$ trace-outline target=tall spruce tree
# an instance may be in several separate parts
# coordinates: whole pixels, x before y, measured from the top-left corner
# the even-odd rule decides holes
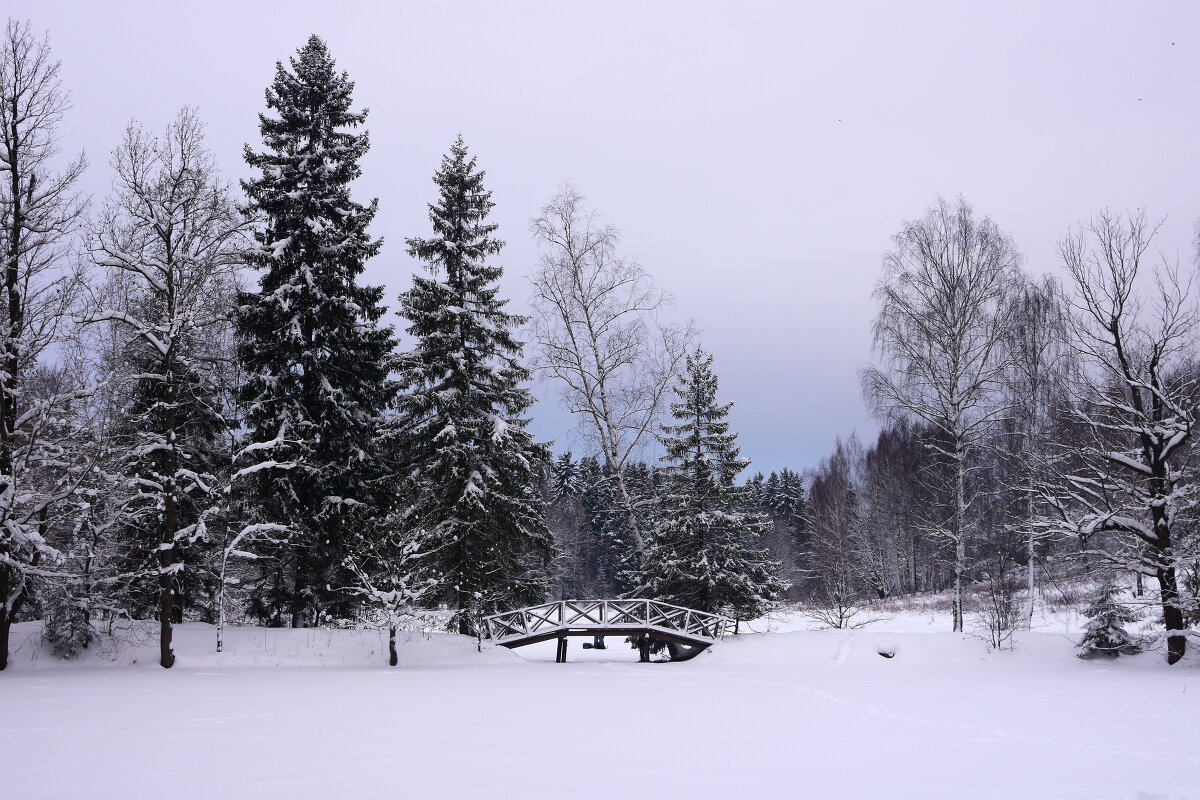
[[[702,610],[729,614],[741,620],[765,614],[787,586],[778,576],[779,564],[770,560],[765,551],[753,547],[756,539],[771,528],[767,515],[747,510],[746,488],[734,485],[734,479],[750,462],[742,457],[726,418],[733,403],[717,404],[718,379],[712,370],[712,356],[698,349],[687,357],[686,375],[676,388],[677,400],[670,407],[677,424],[664,426],[660,439],[666,450],[669,477],[661,502],[662,509],[635,594]]]
[[[345,72],[339,74],[324,42],[314,34],[290,61],[290,69],[277,62],[275,80],[265,93],[269,114],[259,115],[264,151],[245,148],[245,160],[262,175],[242,184],[249,198],[248,213],[260,224],[248,259],[260,272],[261,291],[240,296],[241,359],[247,376],[243,396],[251,444],[239,467],[258,470],[254,487],[246,487],[265,523],[288,525],[292,533],[289,543],[276,548],[252,610],[274,622],[302,626],[326,613],[339,613],[348,595],[340,590],[355,581],[344,565],[357,532],[371,527],[385,501],[377,480],[384,470],[376,443],[380,418],[396,389],[389,377],[395,343],[391,327],[381,325],[383,288],[357,284],[366,260],[379,252],[382,242],[367,233],[378,202],[364,206],[351,199],[350,183],[360,175],[359,159],[368,151],[368,135],[357,131],[367,114],[350,110],[353,85]]]
[[[494,203],[460,135],[433,178],[440,195],[428,208],[434,236],[408,239],[409,254],[427,264],[430,276],[414,276],[412,288],[400,296],[401,315],[409,321],[416,348],[400,357],[401,394],[391,431],[413,503],[404,521],[419,532],[445,588],[440,599],[456,609],[452,625],[463,633],[477,632],[480,615],[507,607],[541,601],[550,589],[543,570],[553,549],[538,488],[541,466],[549,458],[546,449],[534,442],[522,414],[531,406],[527,371],[518,361],[523,345],[512,334],[525,318],[507,313],[497,291],[502,268],[486,262],[504,246],[486,218]]]

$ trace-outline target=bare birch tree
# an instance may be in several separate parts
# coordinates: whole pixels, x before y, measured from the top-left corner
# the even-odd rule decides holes
[[[1047,276],[1038,281],[1023,279],[1014,292],[1014,317],[1006,340],[1009,367],[1006,382],[1014,442],[1013,452],[1019,454],[1016,473],[1019,486],[1014,487],[1024,499],[1027,554],[1027,595],[1024,616],[1027,627],[1031,627],[1034,608],[1036,545],[1044,527],[1040,525],[1039,488],[1045,476],[1047,445],[1052,436],[1052,412],[1059,403],[1071,362],[1068,348],[1065,310],[1057,282]]]
[[[1064,476],[1061,490],[1048,496],[1064,528],[1086,535],[1112,534],[1118,546],[1112,551],[1095,547],[1091,554],[1156,580],[1166,632],[1168,664],[1181,660],[1186,648],[1185,610],[1178,579],[1186,558],[1184,516],[1196,507],[1198,491],[1196,455],[1192,441],[1197,401],[1196,345],[1200,326],[1200,309],[1191,293],[1193,276],[1166,262],[1147,271],[1145,262],[1159,225],[1148,224],[1142,211],[1117,214],[1106,211],[1072,230],[1058,247],[1075,287],[1070,302],[1072,343],[1082,362],[1072,409],[1084,433],[1072,454],[1079,468]],[[1140,291],[1143,278],[1153,278],[1148,302]]]
[[[48,466],[61,462],[74,430],[60,423],[80,387],[71,387],[35,398],[23,385],[43,354],[60,338],[79,284],[79,275],[69,265],[69,255],[88,200],[76,188],[87,161],[82,154],[54,170],[59,151],[59,126],[70,102],[60,82],[60,63],[53,59],[47,39],[34,36],[29,24],[8,19],[0,46],[0,258],[3,262],[0,310],[0,669],[6,667],[10,626],[28,595],[28,579],[42,561],[56,556],[44,537],[48,510],[72,493],[74,477],[46,482],[41,475]]]
[[[930,445],[948,464],[948,515],[935,531],[954,546],[953,630],[963,629],[963,577],[966,567],[972,499],[967,480],[973,449],[981,445],[1002,407],[994,401],[1008,363],[1002,344],[1012,317],[1008,296],[1018,270],[1019,256],[1013,243],[989,218],[977,219],[970,205],[962,197],[952,204],[939,197],[922,219],[907,222],[894,238],[895,248],[884,255],[884,273],[874,293],[880,307],[873,326],[874,349],[882,364],[863,371],[864,396],[883,417],[921,420],[942,435],[929,439]]]
[[[537,369],[559,382],[564,407],[580,419],[582,429],[595,440],[641,560],[648,533],[640,529],[632,496],[624,476],[625,465],[636,449],[651,437],[667,391],[694,336],[694,330],[663,322],[658,316],[672,301],[637,262],[621,257],[617,251],[619,232],[583,206],[584,197],[568,184],[543,208],[540,216],[531,222],[531,230],[541,246],[540,266],[532,278]]]

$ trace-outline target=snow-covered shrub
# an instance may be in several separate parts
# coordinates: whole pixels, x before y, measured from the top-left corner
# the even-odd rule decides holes
[[[1134,615],[1116,600],[1118,589],[1112,581],[1107,581],[1100,586],[1085,613],[1089,621],[1086,626],[1084,636],[1079,645],[1077,655],[1081,658],[1090,658],[1099,656],[1114,657],[1135,654],[1141,651],[1141,646],[1129,635],[1124,626],[1135,621]]]
[[[1003,559],[994,559],[979,597],[980,603],[976,616],[986,632],[989,645],[992,649],[1011,649],[1013,644],[1013,635],[1022,622],[1021,608],[1018,599],[1018,585],[1012,571]]]
[[[42,633],[42,638],[55,654],[64,659],[70,659],[79,655],[95,638],[95,633],[91,625],[90,616],[86,603],[75,598],[65,591],[57,591],[49,599],[46,619]]]

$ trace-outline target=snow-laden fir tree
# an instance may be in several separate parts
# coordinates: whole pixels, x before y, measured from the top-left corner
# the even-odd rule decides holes
[[[549,494],[552,502],[556,502],[571,498],[576,498],[583,491],[583,486],[579,463],[573,459],[572,453],[568,450],[561,454],[551,465]]]
[[[777,473],[772,472],[766,483],[764,500],[768,511],[784,519],[793,520],[802,516],[804,509],[804,500],[803,479],[799,474],[785,467]]]
[[[345,72],[339,73],[324,41],[313,35],[285,67],[281,62],[266,96],[269,113],[259,115],[264,150],[245,149],[245,160],[262,175],[243,183],[249,202],[248,213],[259,225],[248,261],[260,271],[260,291],[240,297],[241,358],[247,378],[243,392],[250,443],[240,469],[258,469],[256,486],[246,488],[264,522],[289,526],[291,543],[276,548],[271,568],[265,571],[253,611],[268,620],[302,626],[326,615],[345,611],[337,604],[354,578],[344,566],[351,540],[347,532],[364,529],[385,509],[377,478],[383,472],[377,440],[379,419],[395,392],[389,373],[394,345],[392,328],[380,325],[382,288],[358,284],[366,260],[379,252],[382,243],[367,232],[378,202],[363,205],[351,199],[350,183],[360,175],[359,161],[369,148],[367,133],[357,131],[367,114],[351,110],[353,84]]]
[[[483,178],[460,135],[434,176],[439,198],[428,207],[433,236],[407,239],[410,255],[428,264],[429,276],[414,275],[412,288],[400,296],[401,310],[416,347],[400,357],[401,393],[391,438],[414,504],[403,522],[419,531],[445,587],[440,599],[456,610],[452,625],[463,633],[477,633],[480,614],[543,600],[549,589],[543,570],[553,548],[538,484],[547,452],[531,438],[524,415],[533,399],[525,385],[530,374],[519,362],[523,346],[512,333],[525,319],[507,312],[497,290],[502,268],[487,262],[504,244],[494,236],[497,226],[485,220],[493,206]]]
[[[746,510],[746,488],[737,486],[733,480],[750,462],[742,457],[727,418],[732,403],[717,404],[718,380],[712,369],[712,356],[698,349],[687,357],[685,374],[676,390],[677,400],[670,405],[675,424],[664,426],[660,439],[665,448],[669,477],[660,502],[661,511],[635,594],[701,610],[727,614],[742,619],[752,618],[768,611],[787,586],[778,576],[779,564],[769,559],[766,551],[755,548],[756,540],[771,527],[766,515]]]
[[[632,578],[638,563],[638,552],[627,522],[627,516],[618,499],[618,493],[608,472],[595,456],[581,458],[580,470],[583,487],[580,499],[587,517],[586,532],[588,539],[588,562],[594,574],[594,597],[619,597],[635,588]]]
[[[1077,654],[1081,659],[1102,656],[1114,658],[1120,655],[1132,655],[1141,651],[1141,647],[1126,631],[1125,626],[1136,621],[1136,617],[1117,600],[1118,588],[1110,579],[1099,586],[1085,613],[1088,620]]]
[[[592,567],[589,549],[593,543],[581,497],[583,486],[578,463],[569,450],[560,455],[548,468],[544,490],[547,524],[554,538],[557,554],[552,567],[553,596],[562,599],[593,596],[589,579]]]

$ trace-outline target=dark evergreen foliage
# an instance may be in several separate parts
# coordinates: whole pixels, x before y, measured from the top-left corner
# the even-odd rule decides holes
[[[1107,657],[1114,658],[1120,655],[1132,655],[1141,651],[1141,646],[1125,631],[1125,626],[1136,621],[1132,613],[1117,601],[1119,590],[1113,582],[1109,581],[1099,586],[1085,613],[1088,620],[1077,654],[1080,658]]]
[[[413,504],[402,520],[423,538],[423,548],[445,586],[440,599],[455,608],[454,626],[461,632],[476,632],[480,615],[543,600],[550,589],[544,571],[553,549],[538,484],[549,452],[532,440],[524,415],[534,400],[525,386],[530,374],[519,362],[523,346],[512,333],[525,319],[504,311],[507,301],[499,297],[498,283],[503,268],[487,263],[504,245],[495,235],[497,225],[485,221],[493,205],[479,169],[459,136],[434,177],[439,199],[428,207],[433,236],[408,239],[409,254],[427,264],[429,276],[414,276],[412,288],[400,296],[401,315],[411,323],[407,330],[415,340],[415,348],[401,356],[399,366],[402,387],[397,416],[389,425],[389,444],[401,465]]]
[[[735,433],[730,432],[727,417],[732,404],[717,404],[717,378],[712,369],[712,357],[699,350],[687,357],[687,373],[676,390],[678,399],[670,407],[677,424],[665,426],[660,440],[665,446],[668,477],[650,550],[640,573],[636,594],[706,611],[726,613],[739,618],[754,618],[769,610],[787,586],[778,576],[779,565],[754,546],[758,538],[770,529],[770,522],[764,514],[746,511],[746,488],[735,485],[734,479],[750,462],[740,457]]]
[[[191,610],[212,610],[213,574],[205,569],[211,549],[208,525],[221,523],[206,513],[220,500],[218,476],[229,459],[226,422],[216,387],[185,363],[176,361],[163,365],[141,339],[133,341],[132,363],[147,362],[124,407],[114,439],[120,459],[116,466],[126,486],[112,533],[119,545],[114,563],[116,573],[126,576],[117,592],[126,608],[136,617],[153,616],[159,603],[159,554],[166,510],[160,498],[165,486],[174,485],[176,540],[174,549],[172,622],[182,622]],[[211,614],[202,614],[210,622]]]
[[[56,655],[65,659],[76,658],[95,638],[95,632],[92,627],[89,612],[88,597],[78,598],[65,589],[58,589],[47,600],[45,612],[45,622],[42,633],[42,638]]]
[[[381,414],[396,393],[389,376],[395,344],[391,327],[381,325],[383,288],[358,284],[366,260],[379,252],[382,243],[367,232],[378,203],[358,204],[350,196],[350,183],[360,175],[359,161],[370,146],[366,132],[357,132],[367,114],[351,110],[352,83],[344,72],[339,74],[323,40],[313,35],[286,67],[280,62],[266,96],[269,113],[259,115],[264,150],[245,149],[245,161],[262,175],[242,184],[250,201],[246,212],[260,224],[247,260],[260,271],[260,291],[241,295],[238,322],[243,341],[239,352],[247,377],[242,394],[251,449],[239,467],[259,467],[248,494],[262,521],[290,526],[291,543],[276,549],[260,575],[260,587],[250,610],[270,622],[302,625],[345,612],[347,595],[339,590],[352,582],[343,565],[353,546],[353,532],[370,529],[391,503],[380,483],[385,471],[376,442]]]

